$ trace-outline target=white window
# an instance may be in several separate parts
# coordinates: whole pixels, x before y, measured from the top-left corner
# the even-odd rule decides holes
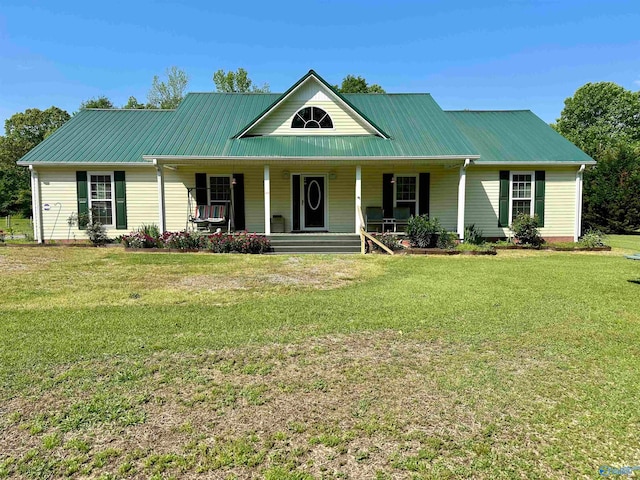
[[[113,172],[89,172],[90,191],[89,200],[89,211],[93,222],[99,222],[106,226],[114,226],[115,198],[115,189],[113,181]]]
[[[306,129],[313,128],[333,128],[332,120],[326,111],[318,107],[304,107],[295,114],[290,128],[302,128]]]
[[[218,204],[227,204],[231,202],[231,176],[227,175],[222,176],[210,176],[209,179],[209,202],[211,205]]]
[[[395,207],[409,207],[411,215],[416,215],[418,212],[417,206],[418,200],[418,180],[416,175],[396,175],[394,184],[395,194]]]
[[[518,214],[523,213],[534,216],[534,184],[533,180],[534,176],[533,172],[511,172],[510,193],[510,218],[512,222]]]

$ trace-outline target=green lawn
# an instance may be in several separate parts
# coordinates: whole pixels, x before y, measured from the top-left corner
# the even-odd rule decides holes
[[[11,240],[11,235],[22,237],[26,235],[31,238],[33,237],[33,227],[30,219],[20,218],[12,216],[8,222],[6,217],[0,217],[0,230],[4,231],[7,240]]]
[[[0,248],[0,477],[186,478],[190,477],[294,479],[319,478],[599,478],[599,466],[640,466],[640,263],[624,259],[623,253],[640,250],[640,237],[609,237],[613,252],[500,251],[496,257],[280,256],[132,253],[116,248]]]

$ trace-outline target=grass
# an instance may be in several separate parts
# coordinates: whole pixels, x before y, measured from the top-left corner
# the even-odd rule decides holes
[[[0,478],[81,478],[258,477],[274,479],[347,478],[597,478],[600,465],[633,466],[640,463],[637,399],[640,395],[639,334],[640,263],[624,259],[622,253],[640,250],[640,237],[609,237],[612,252],[500,251],[497,257],[323,256],[286,257],[225,255],[130,253],[118,249],[0,248],[0,437]]]

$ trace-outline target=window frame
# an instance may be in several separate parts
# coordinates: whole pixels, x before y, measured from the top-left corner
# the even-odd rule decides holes
[[[415,203],[415,207],[414,211],[416,216],[420,215],[419,208],[419,198],[420,200],[419,191],[420,187],[419,180],[420,175],[411,173],[403,174],[398,174],[394,173],[393,196],[393,206],[398,208],[398,201],[402,203]],[[398,200],[397,196],[398,189],[397,189],[399,177],[408,177],[415,178],[415,183],[416,187],[415,192],[415,200]]]
[[[300,131],[298,130],[307,131],[331,131],[335,130],[335,123],[333,120],[333,118],[326,109],[315,105],[304,105],[295,112],[290,121],[289,125],[291,130]],[[294,127],[293,122],[298,114],[306,108],[316,108],[321,110],[325,112],[326,116],[328,116],[331,121],[331,127],[308,128],[306,126],[300,127]]]
[[[87,171],[87,184],[88,190],[87,195],[88,199],[88,211],[91,218],[93,211],[93,201],[100,202],[104,202],[111,201],[112,222],[109,224],[104,224],[102,225],[108,228],[115,228],[116,224],[116,215],[115,182],[115,176],[114,171]],[[92,199],[92,176],[108,176],[110,177],[111,191],[111,199]]]
[[[231,206],[233,202],[233,174],[207,174],[207,195],[208,205],[212,205],[225,203],[229,206]],[[212,189],[211,178],[229,178],[229,200],[211,200]]]
[[[534,216],[535,208],[535,171],[510,171],[509,184],[509,224],[512,224],[514,220],[513,215],[513,205],[514,201],[519,200],[530,200],[530,209],[529,214],[532,218]],[[531,178],[531,192],[529,198],[520,197],[516,198],[513,197],[513,187],[514,181],[513,179],[514,175],[529,175]]]

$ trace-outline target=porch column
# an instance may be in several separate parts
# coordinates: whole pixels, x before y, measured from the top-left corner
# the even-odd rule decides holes
[[[357,164],[355,174],[355,233],[359,233],[361,228],[364,227],[361,223],[360,219],[361,205],[361,166]]]
[[[458,236],[461,241],[464,240],[465,218],[466,187],[466,169],[470,163],[470,159],[466,159],[463,165],[460,166],[459,174],[458,195],[458,203],[457,226],[457,230]]]
[[[162,233],[166,231],[165,199],[164,188],[164,173],[163,166],[155,159],[152,161],[156,168],[157,187],[158,195],[158,213],[159,229]]]
[[[39,176],[33,165],[29,166],[31,181],[32,203],[33,215],[34,240],[36,240],[38,244],[43,243],[44,239],[42,224],[42,211],[40,195],[40,187]]]
[[[583,179],[583,173],[585,169],[586,165],[581,165],[576,174],[576,185],[575,189],[576,193],[575,206],[575,218],[574,237],[574,241],[577,242],[581,234],[582,226],[582,201]]]
[[[270,209],[270,170],[269,165],[265,164],[264,167],[264,231],[265,235],[271,235],[270,220],[271,216]]]

